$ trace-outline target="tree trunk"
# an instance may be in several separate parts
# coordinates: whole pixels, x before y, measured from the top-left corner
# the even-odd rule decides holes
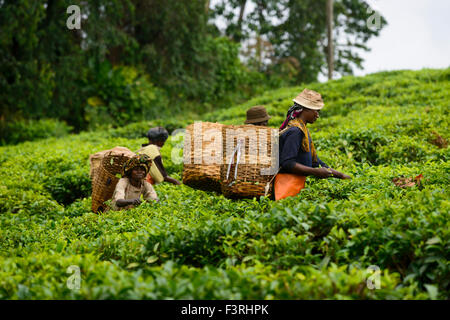
[[[244,13],[245,9],[246,3],[247,0],[242,0],[241,3],[241,5],[239,15],[238,22],[238,26],[241,27]]]
[[[326,9],[327,22],[328,44],[328,60],[327,58],[328,64],[328,79],[330,80],[333,78],[334,60],[333,35],[332,37],[333,31],[333,0],[327,0]]]
[[[241,33],[242,29],[242,25],[245,8],[247,0],[241,0],[241,2],[238,20],[237,25],[238,31],[234,33],[233,38],[233,40],[237,42],[241,42],[242,38],[242,34]]]
[[[209,12],[210,3],[210,0],[206,0],[205,7],[205,12],[207,16]]]

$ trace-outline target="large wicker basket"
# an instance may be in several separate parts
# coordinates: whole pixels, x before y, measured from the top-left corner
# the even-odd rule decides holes
[[[116,186],[120,178],[123,165],[126,161],[135,155],[135,153],[124,147],[116,147],[104,153],[101,164],[95,171],[92,187],[92,211],[95,212],[104,211],[108,209],[104,202],[112,198]]]
[[[183,183],[194,188],[207,191],[215,191],[219,192],[221,188],[220,185],[222,158],[222,129],[223,125],[218,123],[200,122],[187,126],[184,143],[184,155],[183,178]],[[219,158],[218,162],[213,160]],[[210,160],[212,155],[213,161]]]
[[[272,185],[272,179],[278,167],[278,152],[272,153],[278,150],[278,139],[277,130],[268,127],[249,125],[243,125],[241,126],[223,126],[223,137],[224,145],[223,149],[225,162],[222,166],[221,173],[221,190],[224,195],[229,198],[249,198],[263,196],[271,196],[273,188]]]

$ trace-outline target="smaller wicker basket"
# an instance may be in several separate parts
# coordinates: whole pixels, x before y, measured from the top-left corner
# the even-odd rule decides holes
[[[112,198],[115,188],[119,180],[119,178],[105,170],[101,165],[97,170],[96,175],[94,179],[92,191],[92,211],[96,213],[105,211],[109,209],[104,202]]]
[[[220,184],[221,174],[221,169],[222,161],[219,163],[206,163],[203,159],[207,156],[213,155],[218,152],[222,155],[222,129],[223,125],[219,123],[201,122],[201,135],[196,132],[194,133],[195,124],[192,124],[186,127],[187,134],[185,137],[185,141],[183,175],[183,183],[193,188],[208,191],[213,191],[220,192],[221,188]],[[195,135],[201,136],[202,146],[200,149],[195,147]],[[220,140],[217,141],[207,135],[212,132],[216,132]],[[197,159],[202,159],[201,163],[195,163]]]
[[[102,160],[102,167],[110,173],[114,174],[121,174],[124,163],[132,157],[136,155],[135,153],[126,148],[120,147],[115,147],[105,154]]]
[[[124,147],[116,147],[105,152],[100,165],[95,171],[95,173],[92,185],[92,212],[102,212],[109,209],[105,203],[105,201],[111,199],[117,184],[121,176],[123,164],[129,159],[135,155],[135,153]]]
[[[90,178],[92,183],[94,179],[94,178],[96,175],[96,171],[101,165],[102,160],[105,154],[111,150],[104,150],[93,154],[91,154],[89,158],[90,164]]]

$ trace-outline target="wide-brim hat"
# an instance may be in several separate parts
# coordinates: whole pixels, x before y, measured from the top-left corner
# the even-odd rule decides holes
[[[260,106],[255,106],[247,110],[247,120],[246,118],[245,124],[249,124],[261,122],[268,120],[271,118],[268,114],[264,106],[258,105]]]
[[[321,94],[315,91],[307,89],[304,89],[293,101],[298,104],[309,109],[315,110],[319,110],[323,108],[324,106],[324,102],[323,102]]]

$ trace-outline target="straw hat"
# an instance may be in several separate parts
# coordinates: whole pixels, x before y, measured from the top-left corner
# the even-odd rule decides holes
[[[264,106],[260,105],[251,108],[247,110],[247,120],[246,118],[245,124],[249,124],[261,122],[268,120],[271,118],[268,114]]]
[[[321,94],[312,90],[306,89],[304,89],[293,101],[298,104],[309,109],[315,110],[319,110],[323,108],[324,106],[324,102],[323,102]]]

